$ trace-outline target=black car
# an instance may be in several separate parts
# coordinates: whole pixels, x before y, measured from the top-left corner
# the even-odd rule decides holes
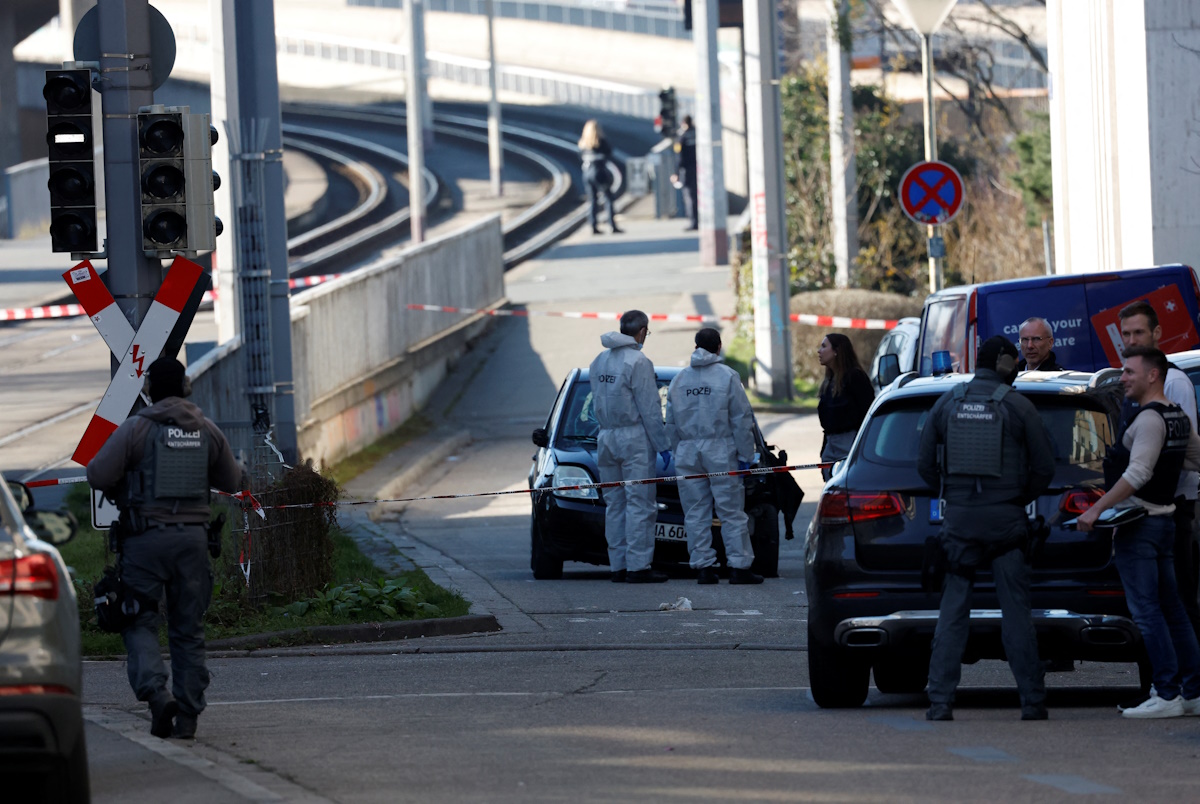
[[[922,590],[921,579],[925,541],[940,529],[938,494],[921,480],[916,465],[920,435],[935,400],[954,384],[971,378],[966,374],[920,379],[909,373],[876,399],[847,459],[841,462],[824,490],[806,539],[806,582],[809,599],[808,654],[812,694],[821,707],[860,706],[866,698],[871,670],[880,692],[917,693],[925,688],[933,632],[938,614],[939,596]],[[1103,455],[1114,437],[1120,409],[1119,372],[1110,368],[1094,375],[1074,372],[1023,374],[1014,387],[1034,403],[1053,443],[1057,468],[1050,489],[1028,507],[1032,531],[1032,607],[1043,659],[1133,662],[1139,659],[1141,639],[1127,609],[1123,589],[1113,562],[1113,529],[1102,528],[1086,533],[1064,526],[1103,495]],[[979,572],[974,589],[965,662],[1002,658],[999,605],[990,572]]]
[[[533,443],[538,447],[527,478],[530,489],[598,482],[597,455],[598,424],[594,416],[588,368],[572,369],[560,389],[545,426],[533,431]],[[564,561],[570,560],[599,565],[609,564],[605,535],[605,505],[597,488],[532,494],[531,568],[536,579],[561,579]],[[783,512],[787,539],[792,538],[791,523],[804,496],[790,475],[783,473],[747,477],[745,502],[755,559],[751,569],[767,577],[778,577],[779,513]],[[656,484],[658,512],[654,563],[660,565],[689,562],[684,517],[675,482]],[[755,423],[754,435],[760,466],[786,466],[786,451],[775,455]],[[664,408],[668,385],[681,369],[676,367],[655,367],[655,375]],[[713,540],[719,561],[725,561],[718,522],[714,521]]]

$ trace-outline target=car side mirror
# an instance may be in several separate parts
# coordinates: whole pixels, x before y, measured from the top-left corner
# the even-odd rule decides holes
[[[25,521],[34,532],[38,539],[57,546],[67,543],[77,534],[78,524],[74,516],[68,512],[30,511],[25,514]]]
[[[548,432],[543,427],[533,430],[531,438],[534,445],[540,448],[545,448],[549,446]]]
[[[896,354],[887,354],[880,356],[877,377],[878,384],[881,389],[889,385],[900,375],[899,356]]]
[[[19,510],[23,513],[29,510],[33,504],[33,499],[32,494],[25,484],[12,480],[7,480],[7,485],[9,490],[18,506]]]

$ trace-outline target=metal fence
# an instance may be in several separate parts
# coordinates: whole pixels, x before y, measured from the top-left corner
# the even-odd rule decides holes
[[[630,1],[575,3],[538,2],[530,0],[495,0],[494,13],[497,18],[524,20],[560,24],[686,40],[692,40],[691,30],[685,30],[680,7],[669,0],[662,2]],[[479,15],[485,15],[485,0],[424,0],[427,11]],[[346,0],[349,6],[403,9],[403,0]]]

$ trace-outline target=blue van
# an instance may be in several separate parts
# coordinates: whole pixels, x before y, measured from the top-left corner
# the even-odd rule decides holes
[[[946,288],[926,297],[921,321],[916,368],[923,377],[931,374],[933,352],[949,350],[955,371],[972,372],[979,343],[999,333],[1017,343],[1020,324],[1029,317],[1040,316],[1050,322],[1055,340],[1054,351],[1058,364],[1067,369],[1090,372],[1122,363],[1118,311],[1139,298],[1148,300],[1158,313],[1162,334],[1159,345],[1167,354],[1200,347],[1200,288],[1195,271],[1187,265],[1168,265],[1151,268],[1087,274],[1035,277]]]

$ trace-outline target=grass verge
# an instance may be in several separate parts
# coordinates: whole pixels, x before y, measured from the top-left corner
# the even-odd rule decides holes
[[[408,620],[467,615],[470,605],[464,598],[433,583],[424,572],[418,569],[389,578],[357,548],[353,538],[338,529],[332,533],[334,580],[313,597],[300,600],[278,600],[264,610],[240,603],[236,595],[224,594],[219,582],[214,589],[213,602],[206,616],[206,636],[210,640],[323,625],[336,625],[393,620]],[[93,585],[113,557],[106,550],[106,534],[90,527],[90,491],[80,483],[69,492],[66,502],[81,524],[75,539],[59,548],[72,573],[80,603],[82,648],[85,656],[119,655],[126,652],[120,635],[103,632],[97,627],[91,605]],[[309,641],[302,633],[290,639],[274,640],[272,645],[304,644]],[[166,646],[165,625],[160,634],[160,643]]]
[[[374,467],[381,460],[413,439],[429,432],[432,427],[432,422],[422,414],[418,413],[410,417],[394,431],[386,435],[354,454],[349,456],[323,472],[340,486]]]

